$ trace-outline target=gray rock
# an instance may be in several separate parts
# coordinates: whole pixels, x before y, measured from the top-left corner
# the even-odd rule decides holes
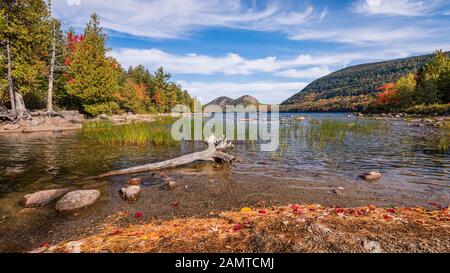
[[[56,189],[41,191],[30,194],[25,195],[20,202],[21,205],[26,208],[30,208],[44,206],[49,204],[69,192],[69,189],[64,188],[62,189]]]
[[[140,186],[133,185],[126,188],[122,188],[119,192],[121,195],[123,199],[130,201],[136,201],[139,197],[141,193],[141,189]]]
[[[380,253],[382,252],[381,247],[379,242],[367,240],[368,239],[364,239],[363,244],[363,248],[367,251],[371,253]]]
[[[98,190],[79,190],[70,192],[65,195],[57,202],[56,206],[56,210],[63,212],[69,212],[84,208],[93,204],[99,199],[100,193]]]
[[[367,181],[373,181],[378,180],[382,177],[381,173],[374,171],[370,171],[372,172],[365,173],[359,176],[363,179]]]
[[[167,190],[169,191],[174,189],[179,185],[174,181],[169,181],[167,182],[160,187],[161,190]]]

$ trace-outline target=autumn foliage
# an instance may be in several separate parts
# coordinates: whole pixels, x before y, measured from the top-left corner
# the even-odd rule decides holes
[[[386,105],[393,104],[395,100],[395,84],[393,83],[388,83],[383,85],[376,89],[381,93],[379,93],[376,95],[377,99],[377,102],[382,105]]]

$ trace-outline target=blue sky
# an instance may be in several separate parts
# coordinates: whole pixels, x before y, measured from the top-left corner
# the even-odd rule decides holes
[[[161,65],[186,89],[205,103],[219,96],[227,96],[234,98],[247,94],[252,95],[264,103],[279,103],[300,90],[315,79],[350,65],[405,57],[432,52],[437,49],[450,50],[450,0],[328,0],[250,0],[246,1],[224,0],[66,0],[53,2],[53,14],[62,20],[66,29],[70,26],[81,32],[91,13],[97,12],[109,37],[108,46],[113,49],[109,54],[118,59],[124,67],[142,64],[152,71]]]

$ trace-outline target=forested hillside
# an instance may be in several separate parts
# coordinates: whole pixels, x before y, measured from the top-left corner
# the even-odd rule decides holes
[[[389,61],[367,64],[353,66],[340,70],[314,81],[301,91],[283,102],[281,107],[283,111],[356,111],[363,110],[372,103],[375,98],[375,93],[379,92],[381,86],[387,83],[393,83],[409,73],[415,73],[424,67],[424,65],[432,59],[434,55],[427,55]]]

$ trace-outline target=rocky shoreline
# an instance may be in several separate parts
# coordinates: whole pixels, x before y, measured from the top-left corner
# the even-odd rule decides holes
[[[402,120],[407,122],[411,126],[420,127],[424,126],[437,127],[442,127],[447,125],[450,121],[450,116],[446,115],[429,115],[425,116],[421,115],[414,115],[403,113],[394,114],[392,113],[372,114],[368,114],[358,113],[354,115],[349,115],[349,117],[354,116],[361,118],[372,118],[378,120],[384,120],[389,121]]]
[[[41,116],[35,115],[29,120],[21,120],[16,123],[0,123],[0,134],[5,133],[27,133],[50,132],[58,133],[70,130],[78,130],[82,129],[82,123],[87,120],[96,121],[109,121],[116,125],[121,125],[136,122],[153,122],[157,117],[170,116],[170,114],[137,114],[127,113],[120,115],[104,115],[104,114],[92,119],[88,119],[77,111],[59,111],[60,116]]]
[[[82,128],[82,123],[86,118],[77,111],[60,111],[57,116],[33,115],[31,119],[27,119],[21,120],[16,123],[6,123],[0,124],[0,133],[25,133],[46,132],[50,132],[59,133],[63,131],[72,130],[78,130]]]

